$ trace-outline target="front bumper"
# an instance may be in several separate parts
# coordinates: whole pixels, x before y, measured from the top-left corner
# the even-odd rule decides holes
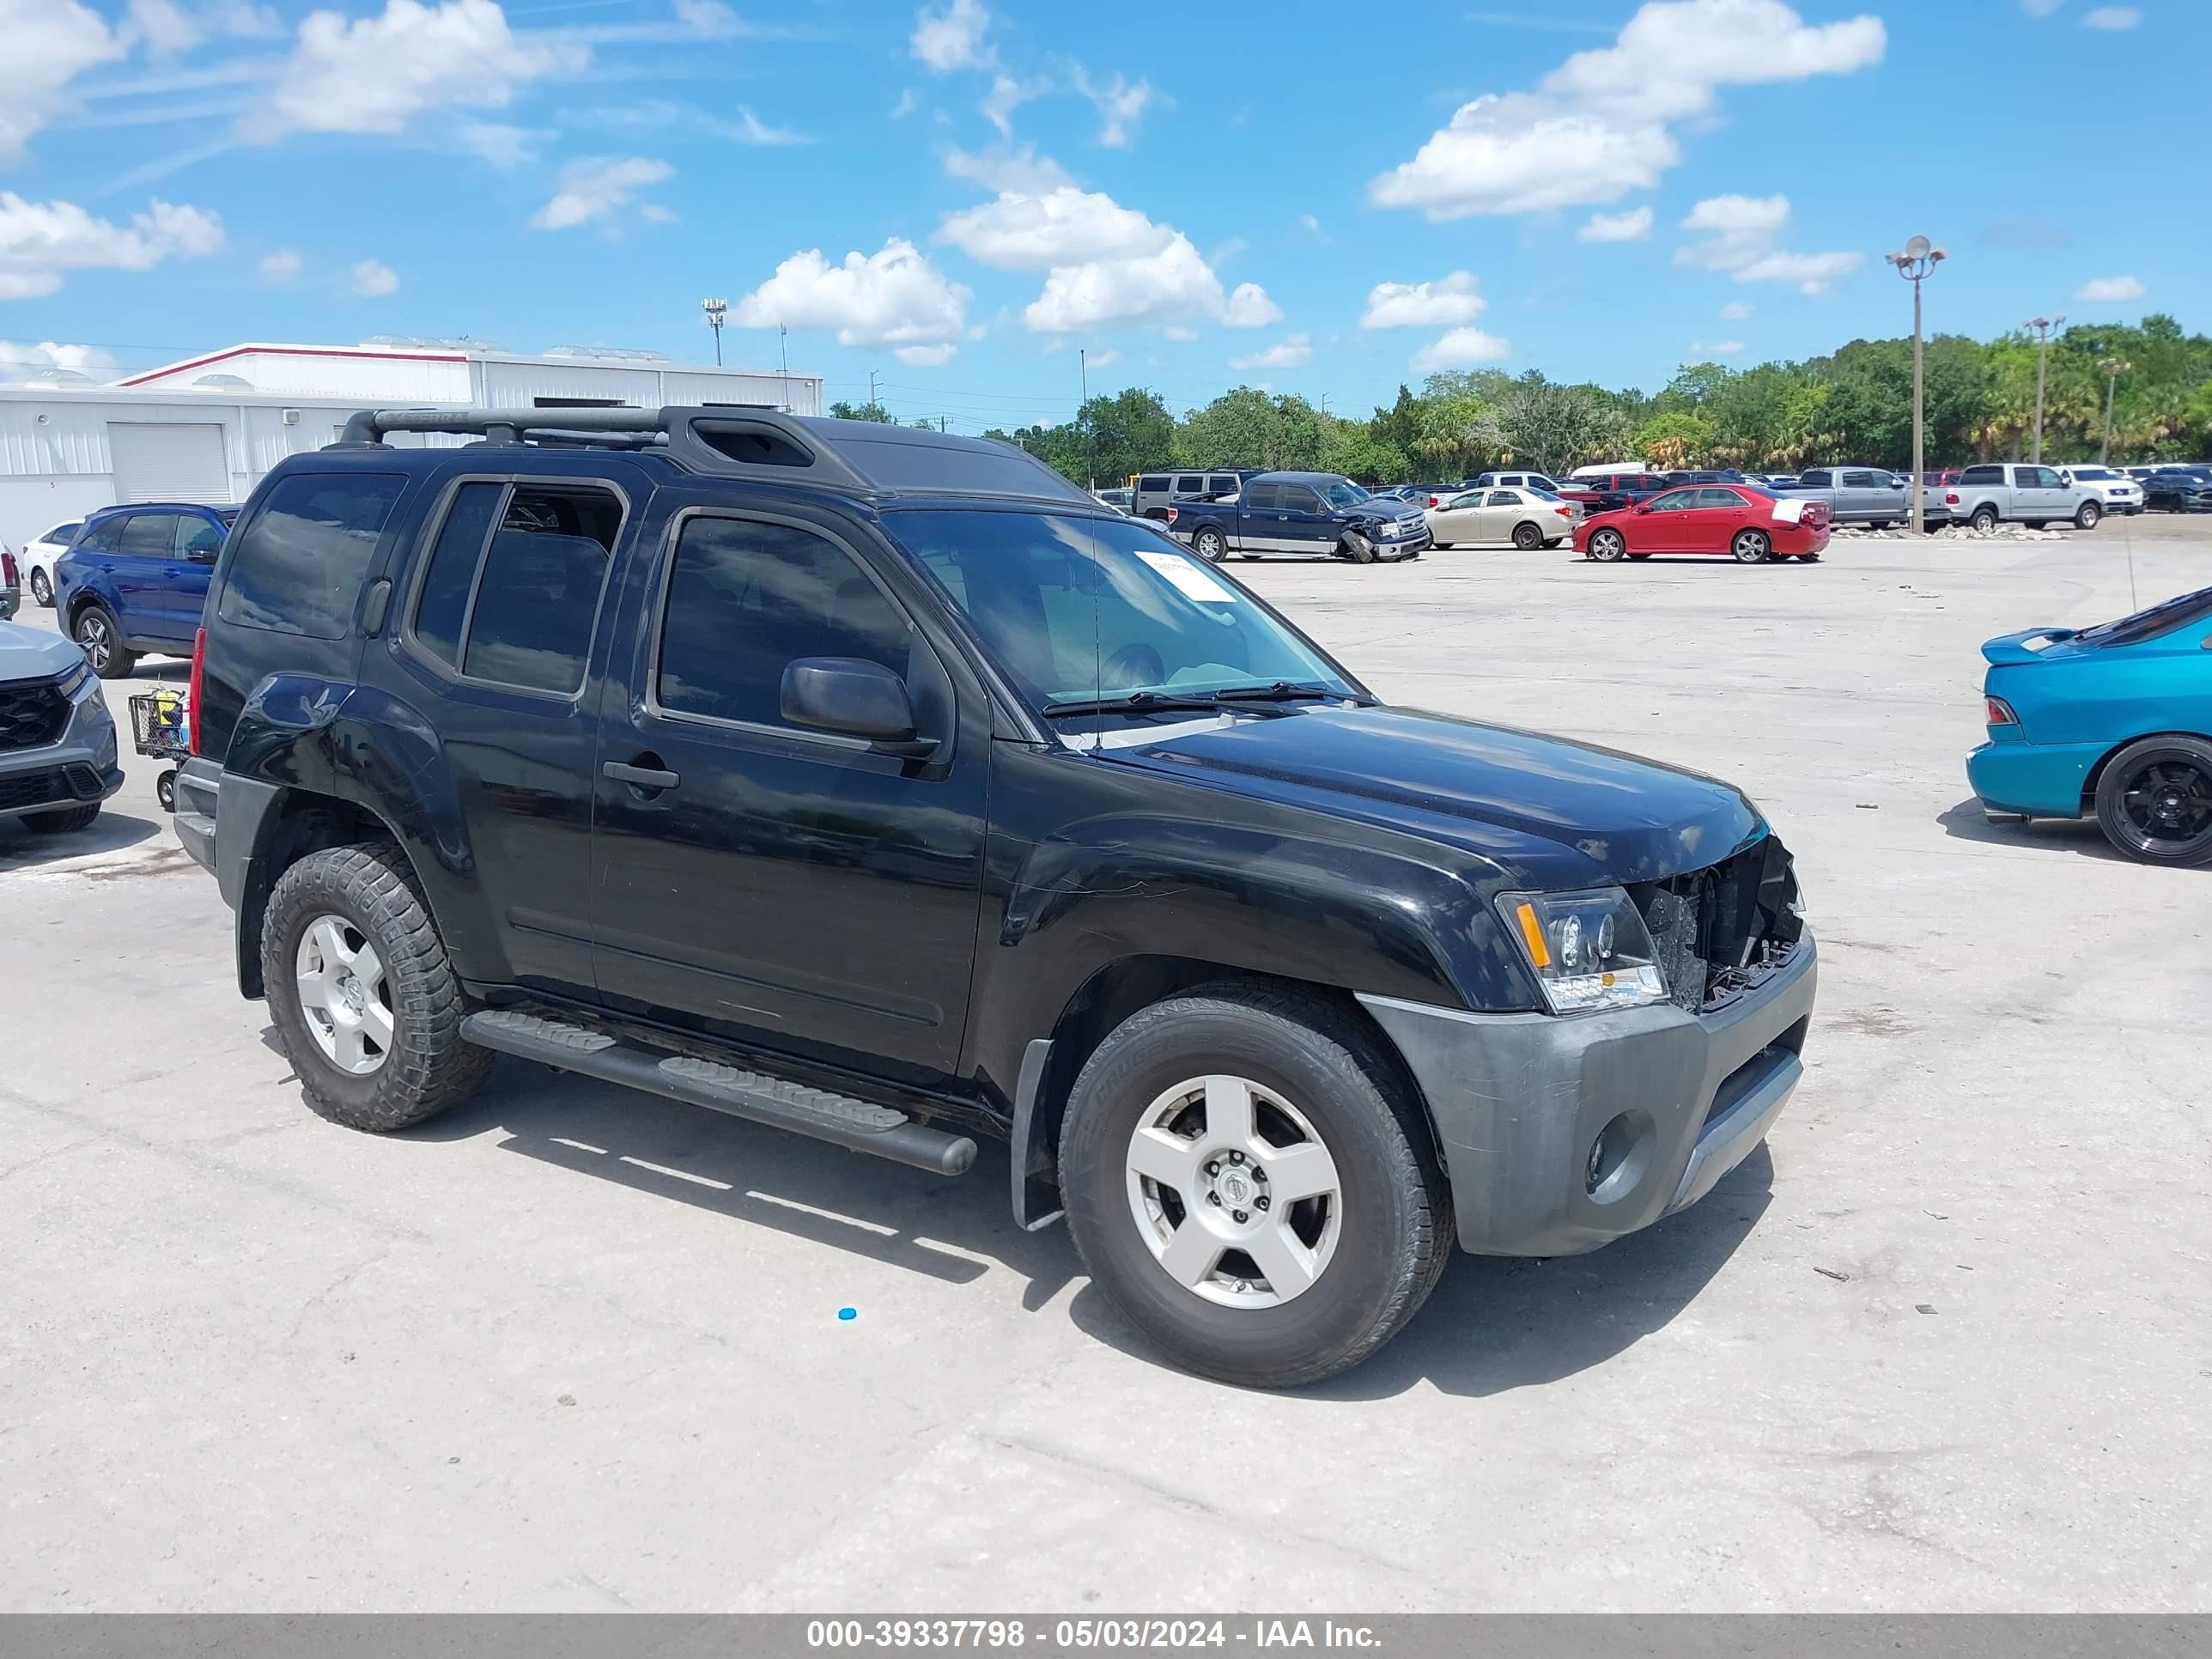
[[[1761,1142],[1803,1074],[1801,1057],[1817,984],[1817,946],[1808,931],[1787,963],[1755,989],[1712,1012],[1695,1015],[1671,1004],[1579,1016],[1469,1013],[1385,997],[1360,998],[1402,1054],[1426,1097],[1452,1186],[1461,1247],[1477,1255],[1565,1256],[1591,1250],[1698,1201]],[[1589,1182],[1593,1149],[1601,1146],[1600,1177]]]
[[[125,776],[118,763],[116,727],[97,687],[78,696],[58,740],[30,747],[0,750],[0,814],[9,815],[69,808],[103,801],[121,789]]]

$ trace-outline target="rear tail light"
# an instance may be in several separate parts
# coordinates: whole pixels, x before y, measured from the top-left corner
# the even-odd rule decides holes
[[[1165,509],[1166,516],[1166,522],[1170,525],[1176,522],[1179,515],[1179,509],[1171,506]]]
[[[1947,505],[1954,507],[1960,504],[1962,499],[1955,490],[1947,491],[1946,499]]]
[[[1560,516],[1571,516],[1571,508],[1563,504],[1555,507],[1554,512]]]
[[[18,568],[12,552],[0,548],[0,586],[15,586],[18,582]]]
[[[1995,696],[1985,696],[1985,708],[1986,723],[1990,726],[2015,726],[2020,723],[2014,712],[2004,700]]]
[[[201,729],[200,709],[202,696],[206,631],[204,626],[196,631],[188,683],[185,711],[189,752],[196,757],[201,753]]]

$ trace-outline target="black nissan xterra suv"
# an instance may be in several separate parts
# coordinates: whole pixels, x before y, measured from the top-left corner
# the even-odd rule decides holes
[[[1133,1322],[1182,1365],[1244,1384],[1296,1385],[1352,1367],[1413,1317],[1449,1251],[1548,1256],[1586,1251],[1695,1201],[1760,1142],[1800,1079],[1816,969],[1790,857],[1743,794],[1711,779],[1577,743],[1384,704],[1257,597],[1147,523],[1107,510],[1015,447],[911,429],[725,409],[363,412],[336,446],[285,459],[254,491],[216,567],[198,651],[176,829],[234,911],[240,989],[262,998],[314,1110],[361,1130],[404,1130],[468,1097],[499,1052],[734,1114],[948,1176],[968,1169],[979,1136],[1009,1143],[1013,1213],[1031,1229],[1064,1214],[1089,1272]],[[388,447],[393,431],[476,434],[465,447]]]

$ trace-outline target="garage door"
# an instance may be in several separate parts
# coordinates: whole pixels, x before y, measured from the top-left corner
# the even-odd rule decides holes
[[[226,456],[223,428],[219,424],[168,422],[108,422],[107,428],[117,501],[119,505],[140,501],[188,501],[220,504],[232,501],[232,487]]]

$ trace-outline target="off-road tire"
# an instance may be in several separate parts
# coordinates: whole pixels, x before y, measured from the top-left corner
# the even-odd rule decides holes
[[[293,864],[277,881],[267,904],[261,939],[262,972],[270,1016],[312,1110],[344,1127],[380,1133],[410,1127],[465,1100],[478,1087],[493,1062],[492,1052],[464,1041],[459,1030],[467,1010],[458,977],[404,855],[393,842],[380,841],[319,850]],[[394,1019],[393,1045],[383,1064],[365,1075],[349,1074],[331,1064],[309,1031],[295,988],[296,953],[301,935],[319,917],[343,915],[373,944],[386,969]]]
[[[23,815],[21,822],[27,830],[39,834],[68,834],[88,829],[97,818],[101,811],[101,802],[94,803]]]
[[[1070,1096],[1060,1147],[1060,1183],[1072,1236],[1093,1281],[1146,1338],[1182,1368],[1253,1388],[1290,1388],[1314,1382],[1355,1367],[1406,1325],[1435,1288],[1455,1239],[1450,1195],[1419,1098],[1382,1046],[1352,1014],[1314,994],[1259,981],[1204,986],[1137,1012],[1109,1035],[1085,1063]],[[1127,1192],[1127,1153],[1137,1121],[1162,1091],[1193,1077],[1227,1072],[1247,1078],[1298,1103],[1335,1160],[1345,1204],[1345,1229],[1322,1274],[1293,1300],[1243,1310],[1206,1301],[1168,1276],[1138,1232]]]

